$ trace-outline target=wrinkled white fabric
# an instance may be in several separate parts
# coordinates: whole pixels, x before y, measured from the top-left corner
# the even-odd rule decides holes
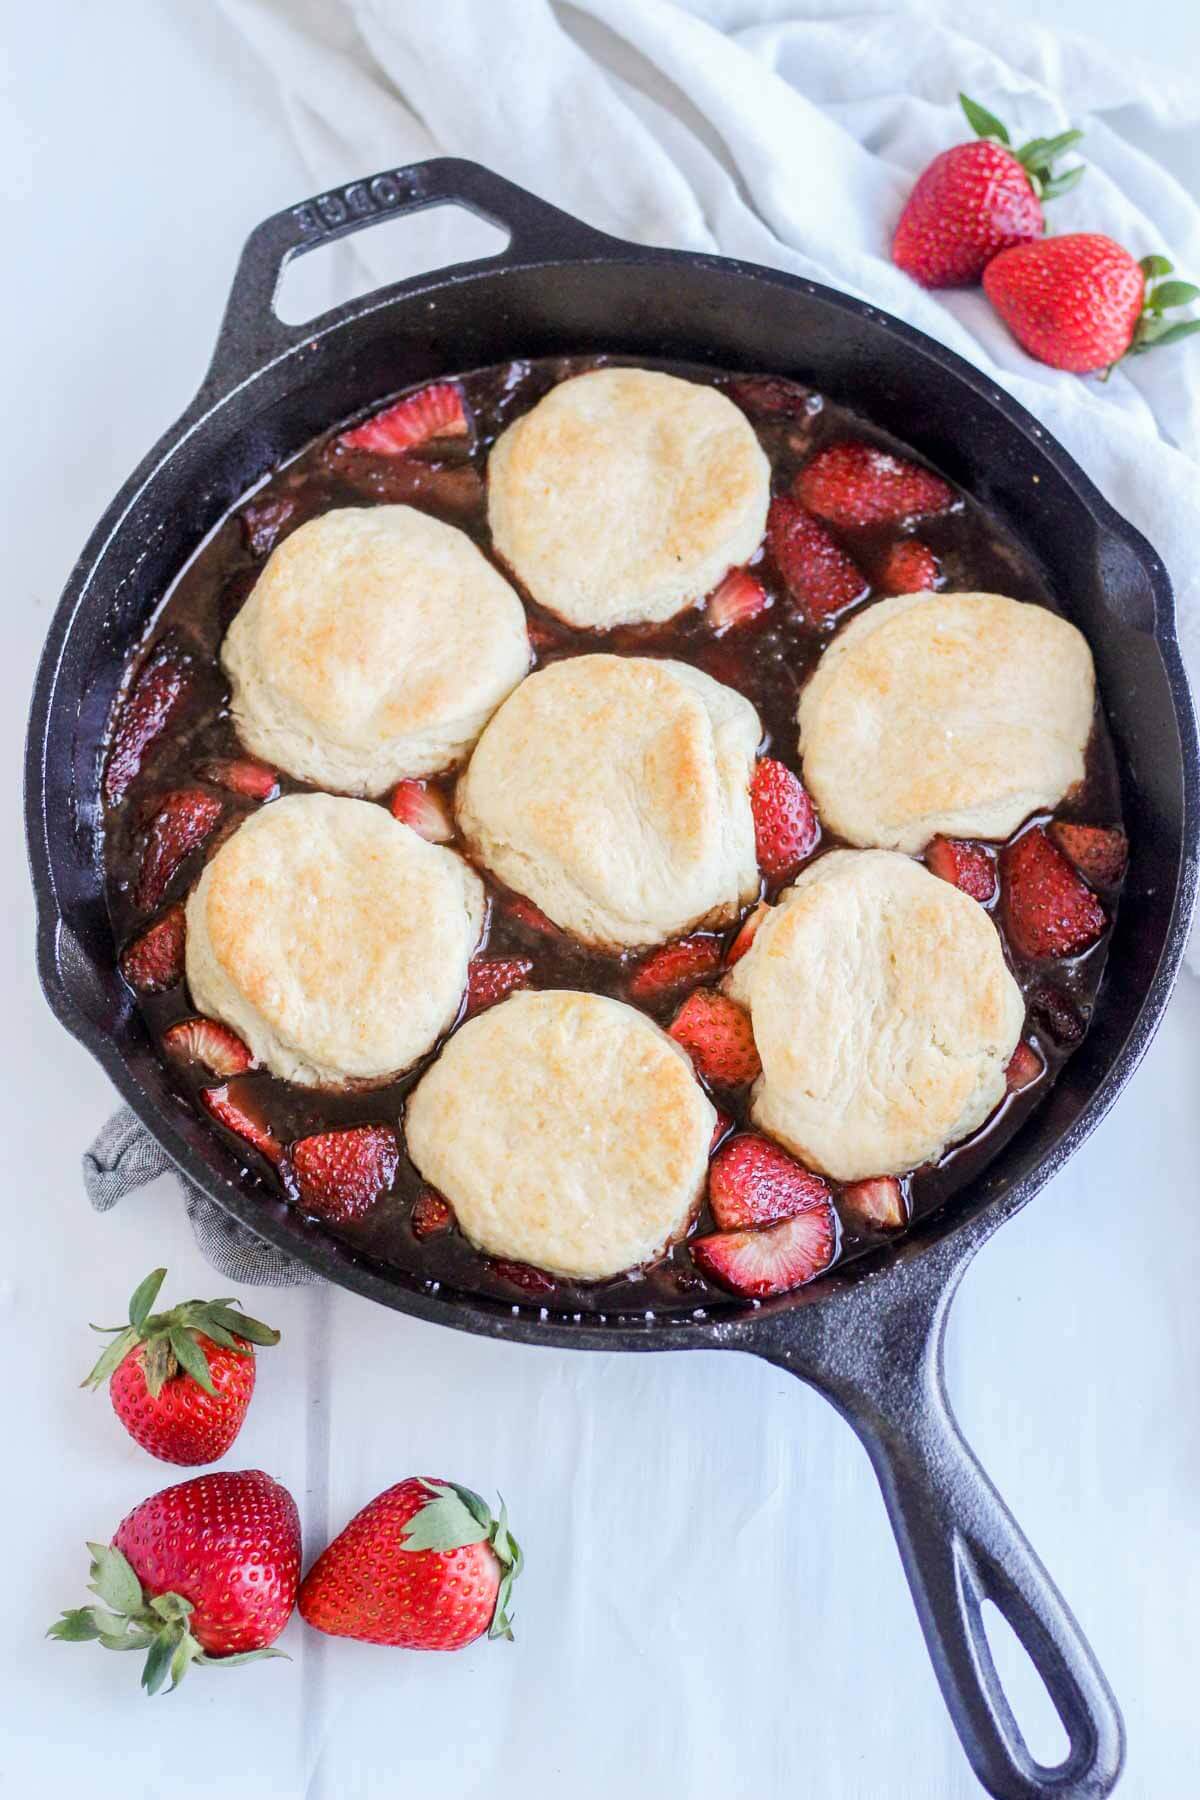
[[[1122,363],[1107,383],[1053,371],[1026,356],[977,290],[927,294],[889,261],[891,231],[916,174],[938,151],[968,135],[956,99],[962,89],[1004,118],[1015,141],[1081,126],[1088,175],[1052,206],[1053,230],[1104,230],[1138,254],[1165,252],[1183,275],[1200,279],[1200,209],[1188,190],[1200,168],[1200,82],[1008,17],[968,1],[910,11],[874,0],[627,0],[437,0],[221,0],[276,79],[288,118],[317,188],[436,153],[478,160],[602,229],[636,241],[721,253],[779,267],[863,297],[904,318],[981,367],[1041,419],[1164,558],[1175,583],[1183,647],[1194,681],[1200,666],[1200,338]],[[446,211],[412,223],[414,267],[453,259],[458,216]],[[354,253],[382,279],[402,272],[369,231],[353,239]]]

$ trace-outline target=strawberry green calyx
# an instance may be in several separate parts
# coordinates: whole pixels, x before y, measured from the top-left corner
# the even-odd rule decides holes
[[[1200,331],[1200,319],[1170,320],[1163,317],[1164,313],[1200,299],[1200,287],[1187,281],[1165,278],[1173,276],[1173,265],[1165,256],[1150,255],[1141,259],[1139,265],[1146,279],[1146,294],[1143,311],[1135,328],[1128,354],[1133,355],[1168,346]]]
[[[1010,151],[1024,169],[1035,195],[1044,200],[1056,198],[1076,186],[1085,173],[1085,166],[1081,163],[1057,174],[1053,166],[1056,159],[1080,141],[1084,134],[1080,130],[1072,129],[1050,138],[1034,138],[1019,149],[1012,146],[1010,135],[1003,122],[981,105],[960,92],[958,97],[966,119],[978,137],[992,140]]]
[[[484,1542],[489,1544],[501,1567],[501,1578],[488,1637],[513,1640],[510,1613],[512,1586],[524,1566],[523,1552],[508,1528],[506,1507],[501,1497],[499,1515],[494,1515],[480,1495],[456,1483],[423,1482],[432,1497],[410,1521],[405,1530],[400,1548],[407,1552],[425,1551],[446,1552]]]
[[[115,1546],[89,1542],[91,1557],[89,1588],[102,1604],[65,1610],[45,1635],[62,1642],[98,1641],[105,1648],[119,1651],[146,1650],[141,1683],[149,1697],[158,1692],[170,1675],[169,1692],[176,1689],[193,1663],[205,1666],[230,1666],[269,1657],[286,1657],[286,1653],[269,1647],[222,1656],[209,1656],[190,1631],[189,1619],[194,1609],[191,1602],[175,1591],[148,1597],[127,1557]]]
[[[201,1337],[239,1355],[253,1356],[252,1346],[273,1346],[279,1342],[280,1333],[262,1322],[240,1313],[238,1300],[228,1296],[211,1301],[189,1300],[164,1313],[150,1312],[166,1276],[165,1268],[158,1268],[146,1277],[131,1296],[128,1325],[91,1329],[115,1335],[81,1385],[93,1389],[105,1384],[132,1349],[144,1344],[142,1365],[149,1394],[156,1399],[166,1383],[182,1371],[190,1376],[211,1396],[215,1391]]]

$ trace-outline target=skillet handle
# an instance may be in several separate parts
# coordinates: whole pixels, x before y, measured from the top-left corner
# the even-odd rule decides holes
[[[946,1241],[893,1268],[886,1287],[861,1281],[830,1307],[799,1308],[765,1324],[758,1352],[818,1387],[846,1418],[867,1450],[882,1491],[930,1656],[954,1725],[978,1779],[997,1800],[1105,1800],[1119,1779],[1124,1755],[1124,1728],[1114,1696],[1073,1615],[960,1432],[945,1388],[943,1346],[950,1301],[967,1259]],[[981,1608],[991,1600],[1015,1632],[1046,1686],[1068,1738],[1069,1750],[1060,1765],[1036,1763],[1024,1741],[990,1653]],[[879,1305],[896,1275],[898,1292]]]
[[[273,309],[282,271],[294,257],[381,222],[442,204],[458,204],[509,233],[509,243],[499,255],[485,259],[490,266],[582,256],[611,250],[616,241],[477,163],[447,156],[380,172],[310,198],[267,218],[250,234],[240,258],[205,387],[228,387],[269,360],[311,340],[319,325],[336,317],[341,308],[293,327],[282,322]]]

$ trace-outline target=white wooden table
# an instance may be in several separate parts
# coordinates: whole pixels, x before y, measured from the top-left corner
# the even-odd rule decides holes
[[[165,1261],[173,1296],[215,1290],[167,1182],[100,1220],[83,1204],[77,1157],[113,1103],[105,1077],[54,1023],[36,988],[17,781],[27,692],[49,614],[73,558],[116,485],[188,398],[203,371],[238,246],[250,225],[308,188],[258,71],[203,0],[70,0],[35,10],[9,3],[5,19],[10,65],[0,104],[0,168],[4,170],[5,555],[3,742],[5,1047],[0,1154],[7,1214],[0,1289],[7,1479],[0,1488],[6,1571],[0,1678],[0,1794],[40,1800],[222,1796],[227,1800],[349,1800],[407,1792],[467,1800],[805,1794],[820,1800],[966,1800],[977,1792],[945,1717],[865,1458],[826,1405],[784,1374],[735,1356],[591,1357],[484,1342],[405,1319],[328,1289],[245,1296],[283,1330],[230,1465],[266,1467],[294,1490],[312,1549],[373,1493],[409,1472],[445,1473],[506,1496],[530,1561],[518,1595],[518,1643],[428,1658],[329,1641],[293,1623],[283,1640],[294,1662],[193,1676],[179,1696],[145,1702],[128,1661],[40,1639],[59,1606],[81,1602],[87,1537],[106,1535],[129,1506],[172,1477],[127,1440],[102,1400],[76,1388],[94,1350],[87,1320],[116,1318],[136,1278]],[[1123,1800],[1188,1800],[1200,1790],[1195,1724],[1196,1620],[1200,1613],[1200,1250],[1200,984],[1185,976],[1157,1041],[1118,1107],[1064,1173],[984,1251],[965,1281],[950,1334],[951,1385],[967,1430],[1089,1632],[1123,1704],[1131,1739]],[[1035,6],[1049,24],[1100,27],[1132,48],[1141,28],[1114,0]],[[1157,36],[1175,58],[1200,55],[1200,17],[1176,0]],[[1044,1703],[1028,1712],[1035,1750],[1053,1744]]]

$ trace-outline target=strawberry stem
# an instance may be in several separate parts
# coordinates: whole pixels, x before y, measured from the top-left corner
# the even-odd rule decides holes
[[[1200,331],[1200,319],[1170,320],[1163,317],[1164,312],[1190,304],[1200,298],[1200,287],[1184,280],[1164,278],[1174,275],[1173,265],[1165,256],[1154,254],[1142,258],[1139,264],[1147,280],[1144,305],[1127,354],[1133,355],[1168,346]]]
[[[525,1564],[521,1548],[509,1530],[506,1507],[501,1496],[499,1516],[493,1515],[485,1501],[476,1493],[458,1483],[423,1482],[432,1497],[407,1524],[399,1548],[410,1553],[423,1550],[445,1552],[487,1541],[501,1566],[501,1578],[488,1636],[513,1639],[510,1613],[512,1586]]]
[[[181,1369],[211,1395],[215,1392],[206,1354],[199,1340],[201,1336],[239,1355],[253,1355],[252,1346],[273,1346],[279,1342],[280,1333],[264,1323],[235,1310],[241,1303],[230,1296],[211,1301],[189,1300],[163,1313],[150,1313],[166,1275],[166,1268],[156,1269],[141,1282],[130,1300],[128,1326],[91,1328],[114,1336],[80,1386],[96,1389],[105,1383],[132,1349],[144,1344],[142,1367],[149,1393],[156,1399],[166,1382],[176,1377]]]
[[[1060,173],[1054,171],[1054,161],[1081,140],[1083,133],[1077,129],[1070,129],[1050,138],[1037,137],[1012,152],[1025,170],[1035,195],[1044,200],[1056,198],[1069,191],[1082,179],[1085,169],[1082,163]],[[958,97],[966,119],[978,137],[992,141],[1012,150],[1011,136],[1003,122],[979,103],[960,92]]]

